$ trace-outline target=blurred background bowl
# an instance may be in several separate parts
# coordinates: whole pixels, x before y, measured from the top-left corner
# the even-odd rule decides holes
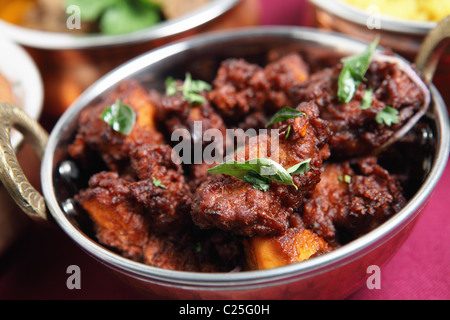
[[[56,32],[42,31],[23,27],[0,19],[0,34],[25,47],[36,62],[44,79],[45,101],[43,123],[46,128],[50,128],[67,107],[92,83],[110,70],[140,54],[172,41],[207,31],[243,26],[257,25],[258,21],[259,9],[258,0],[211,0],[205,4],[179,17],[162,21],[151,27],[127,34],[111,35],[94,34],[80,35],[79,31],[67,29],[67,32]]]
[[[425,38],[432,29],[437,25],[437,21],[423,21],[403,19],[385,15],[373,7],[366,10],[346,3],[338,0],[308,0],[312,8],[314,17],[313,22],[314,26],[323,29],[337,31],[367,41],[372,41],[376,35],[381,34],[380,44],[394,51],[413,63],[420,49]],[[442,56],[440,63],[434,76],[434,83],[443,97],[447,105],[450,105],[450,93],[446,85],[450,80],[450,48],[449,46]]]
[[[36,65],[30,56],[23,48],[7,39],[0,37],[0,76],[5,83],[1,84],[1,90],[6,90],[10,91],[10,99],[6,98],[6,94],[0,95],[0,100],[5,99],[10,103],[14,103],[20,107],[34,120],[39,120],[43,106],[43,85],[41,76]],[[0,183],[0,258],[7,250],[25,229],[28,223],[28,216],[17,214],[16,204]],[[18,154],[19,162],[22,157],[26,157],[27,150],[22,150],[24,140],[22,135],[17,130],[11,133],[11,143]],[[34,169],[39,170],[39,162],[37,161]]]

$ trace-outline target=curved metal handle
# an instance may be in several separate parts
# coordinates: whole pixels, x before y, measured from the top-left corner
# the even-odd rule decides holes
[[[0,178],[6,188],[12,197],[25,213],[32,217],[39,217],[47,220],[48,216],[45,201],[43,197],[30,183],[25,176],[21,168],[10,140],[10,132],[13,127],[24,135],[24,139],[30,143],[37,155],[41,158],[48,140],[48,134],[37,122],[33,120],[23,111],[17,107],[7,103],[0,103]]]
[[[450,43],[450,16],[447,16],[428,34],[423,43],[416,58],[415,63],[418,69],[422,71],[422,73],[427,81],[431,83],[438,64],[441,57],[446,48]]]

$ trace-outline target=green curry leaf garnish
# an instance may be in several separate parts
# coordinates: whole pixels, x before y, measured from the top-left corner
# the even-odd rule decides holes
[[[136,113],[130,106],[123,104],[118,98],[113,105],[106,107],[100,117],[103,121],[107,123],[115,131],[127,135],[130,133],[134,126],[136,119]]]
[[[379,42],[379,37],[377,37],[368,47],[366,50],[359,54],[348,57],[342,59],[343,66],[338,80],[338,90],[337,95],[340,102],[349,103],[353,98],[357,88],[361,82],[365,81],[365,75],[368,69],[372,59],[374,53]]]
[[[293,180],[292,175],[303,174],[309,171],[310,169],[309,163],[311,159],[306,160],[286,170],[278,163],[270,159],[262,158],[258,158],[240,162],[233,160],[227,161],[208,170],[208,173],[215,174],[224,174],[232,176],[242,181],[249,183],[255,188],[262,191],[267,191],[272,182],[287,185],[293,186],[298,189]]]

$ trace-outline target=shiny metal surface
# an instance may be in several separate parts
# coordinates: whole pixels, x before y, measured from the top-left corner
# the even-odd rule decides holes
[[[39,192],[30,184],[22,171],[14,149],[11,144],[11,129],[17,127],[32,145],[38,155],[41,157],[47,144],[48,134],[37,122],[33,120],[19,107],[6,103],[0,102],[0,179],[5,187],[25,213],[31,216],[47,219],[47,213],[45,201]]]
[[[175,19],[164,21],[150,28],[129,34],[109,36],[111,35],[75,35],[67,33],[46,32],[22,27],[0,20],[0,33],[8,38],[28,47],[43,49],[50,49],[54,50],[95,48],[146,42],[177,35],[194,29],[217,18],[238,4],[242,0],[212,0],[211,2],[187,14]]]
[[[61,162],[67,160],[64,150],[73,137],[77,115],[87,104],[125,78],[135,78],[147,87],[162,88],[166,76],[181,74],[188,70],[206,80],[210,79],[213,66],[226,57],[237,56],[256,61],[273,48],[294,48],[320,60],[334,54],[336,59],[343,55],[362,51],[366,44],[337,34],[302,28],[282,27],[260,28],[242,29],[238,31],[211,33],[171,44],[138,57],[104,76],[81,95],[62,116],[51,133],[43,158],[41,170],[42,189],[49,210],[57,224],[83,249],[104,264],[115,270],[129,282],[147,292],[166,298],[198,299],[334,299],[346,297],[364,284],[367,276],[367,267],[371,265],[381,265],[390,259],[408,236],[415,222],[424,208],[446,165],[449,153],[449,127],[446,107],[438,91],[431,86],[434,105],[428,118],[434,128],[433,153],[429,155],[432,159],[432,165],[421,186],[402,210],[381,226],[352,242],[330,253],[300,263],[263,271],[209,274],[164,270],[132,261],[118,255],[99,245],[85,234],[76,221],[76,215],[64,213],[63,207],[70,195],[58,173]]]
[[[429,32],[422,45],[415,60],[416,65],[423,73],[427,81],[432,82],[437,67],[445,49],[449,46],[450,42],[450,15],[439,23],[436,28]]]
[[[30,118],[37,121],[41,115],[43,107],[44,93],[42,77],[35,63],[27,52],[20,46],[0,36],[0,73],[10,81],[15,90],[13,90],[17,98],[14,102],[21,107]],[[29,224],[29,218],[24,214],[19,216],[16,211],[16,204],[4,186],[0,182],[0,258],[6,253],[25,231]],[[23,136],[16,130],[10,133],[11,137],[8,141],[11,145],[15,153],[23,152],[24,140]],[[24,159],[19,155],[19,161]]]

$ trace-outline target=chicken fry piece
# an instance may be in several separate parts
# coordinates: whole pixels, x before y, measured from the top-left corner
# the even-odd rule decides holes
[[[340,102],[337,95],[339,77],[342,70],[342,64],[329,68],[324,69],[314,74],[306,81],[297,85],[290,93],[290,98],[294,102],[314,101],[319,107],[321,117],[329,122],[333,134],[329,143],[334,157],[343,159],[358,156],[368,156],[377,148],[381,146],[419,110],[423,104],[425,99],[422,88],[411,79],[409,75],[395,64],[387,61],[372,61],[365,76],[367,80],[359,85],[353,98],[349,103]],[[394,113],[395,121],[387,124],[379,120],[379,114],[384,112],[387,107]]]
[[[172,270],[179,270],[201,272],[229,272],[241,266],[243,258],[242,251],[242,241],[235,238],[230,234],[225,233],[218,230],[200,234],[195,229],[191,229],[186,232],[177,234],[167,234],[163,235],[155,234],[150,234],[149,239],[144,248],[144,259],[145,263],[154,266]]]
[[[271,102],[269,107],[275,107],[273,110],[279,109],[287,106],[294,107],[289,97],[290,90],[297,85],[306,81],[309,77],[309,67],[298,53],[290,53],[267,65],[264,70],[266,78],[270,84],[270,91],[268,91],[268,100]]]
[[[285,132],[275,136],[259,135],[250,139],[248,144],[234,155],[235,159],[240,162],[255,158],[268,157],[274,159],[285,169],[289,168],[310,158],[310,170],[303,174],[293,175],[294,186],[275,183],[271,183],[269,188],[265,191],[256,188],[250,184],[228,175],[220,175],[212,177],[198,188],[194,196],[191,213],[194,223],[202,229],[206,229],[214,227],[237,234],[247,236],[262,235],[277,235],[285,232],[289,224],[288,220],[291,214],[299,209],[307,192],[311,191],[319,181],[323,158],[327,156],[322,150],[326,148],[326,143],[329,133],[326,123],[318,118],[318,108],[312,103],[299,106],[299,110],[305,113],[305,116],[287,120],[283,124],[281,128],[285,131],[285,126],[292,126],[288,138]],[[271,151],[273,144],[279,146]]]
[[[147,242],[144,247],[144,262],[149,265],[170,270],[199,271],[197,260],[193,248],[186,239],[165,235],[150,234]]]
[[[146,217],[143,207],[135,200],[130,191],[130,181],[120,179],[117,173],[109,172],[103,172],[93,176],[90,180],[89,188],[80,192],[75,199],[88,214],[93,221],[99,242],[107,246],[116,248],[125,256],[135,260],[141,260],[143,255],[142,248],[147,241],[147,235],[150,223],[148,217]]]
[[[151,224],[150,229],[154,232],[168,232],[184,228],[189,225],[190,219],[189,212],[192,194],[185,179],[181,165],[174,163],[172,157],[175,157],[170,146],[164,145],[144,145],[131,152],[130,156],[131,167],[133,172],[137,177],[137,181],[130,186],[130,192],[135,198],[138,203],[142,204],[148,213]]]
[[[326,165],[320,182],[305,202],[302,216],[305,224],[328,242],[339,245],[346,241],[345,237],[353,239],[375,228],[401,209],[406,203],[400,183],[384,169],[378,165],[376,157],[368,157],[353,165],[348,161],[340,164],[332,163]]]
[[[183,145],[187,142],[193,151],[179,156],[188,177],[189,183],[193,190],[206,178],[207,174],[206,170],[211,167],[210,162],[217,158],[223,159],[227,148],[226,133],[227,128],[222,118],[212,107],[206,97],[206,92],[204,91],[199,94],[204,97],[203,101],[195,103],[188,101],[181,91],[169,96],[166,95],[161,98],[158,107],[159,111],[157,119],[164,129],[161,129],[177,152],[182,153],[182,150],[176,150],[178,144]],[[214,149],[216,153],[210,154],[205,154],[205,148]],[[182,80],[175,81],[180,86],[184,85]],[[216,136],[220,136],[221,139],[216,140]],[[208,163],[204,162],[208,159]]]
[[[209,92],[209,99],[219,113],[227,123],[237,122],[247,115],[256,111],[261,111],[267,98],[267,92],[271,87],[265,76],[264,69],[256,64],[252,64],[242,59],[228,59],[223,61],[215,79],[213,83],[214,89]]]
[[[172,162],[172,149],[166,145],[144,145],[139,147],[130,154],[131,167],[126,176],[121,177],[115,172],[102,172],[94,175],[89,182],[89,187],[78,194],[75,199],[94,221],[99,241],[104,244],[118,249],[126,255],[141,260],[143,247],[147,245],[149,234],[177,233],[190,226],[189,211],[191,200],[191,194],[180,166]]]
[[[78,133],[74,141],[69,147],[69,152],[72,157],[82,162],[85,166],[89,166],[93,159],[99,156],[103,159],[109,169],[116,171],[123,171],[128,165],[129,152],[142,144],[165,143],[162,134],[157,130],[155,125],[156,103],[153,96],[150,94],[136,82],[132,81],[123,81],[100,102],[92,107],[85,108],[80,114],[78,129]],[[137,117],[135,125],[128,135],[115,131],[105,122],[100,117],[105,108],[115,103],[118,98],[123,104],[128,105],[136,112]]]
[[[214,88],[209,94],[209,98],[219,113],[229,125],[236,126],[245,116],[272,113],[281,108],[287,106],[295,107],[290,99],[289,91],[296,86],[308,79],[309,75],[309,68],[300,55],[296,53],[290,53],[268,64],[264,68],[258,65],[250,63],[242,59],[229,59],[224,61],[218,71],[215,79],[213,83]]]

